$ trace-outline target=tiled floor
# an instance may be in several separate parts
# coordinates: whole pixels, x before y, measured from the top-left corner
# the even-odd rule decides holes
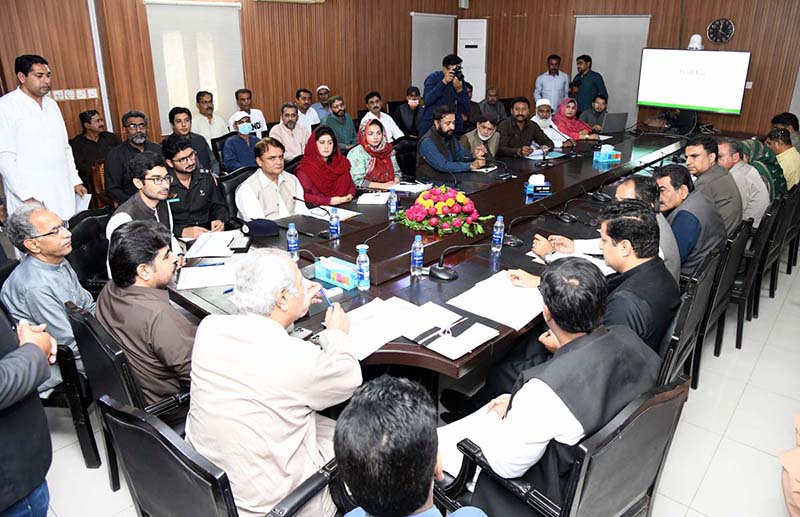
[[[800,273],[788,277],[781,271],[779,290],[775,299],[762,298],[760,318],[745,325],[743,350],[735,350],[735,310],[729,311],[722,356],[713,358],[711,341],[704,350],[699,391],[691,391],[658,490],[654,511],[655,517],[723,517],[752,516],[776,517],[788,515],[784,505],[780,485],[780,466],[776,453],[794,447],[793,415],[800,410]],[[59,517],[136,517],[127,488],[113,494],[108,487],[105,465],[95,471],[84,467],[78,444],[67,413],[63,410],[47,409],[54,451],[53,462],[48,477],[51,493],[51,515]],[[98,433],[97,438],[102,453],[102,441]]]

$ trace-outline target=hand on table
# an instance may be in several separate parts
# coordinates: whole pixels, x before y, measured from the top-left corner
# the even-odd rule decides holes
[[[556,250],[549,240],[539,234],[535,234],[531,250],[535,255],[544,260],[546,256],[551,254]]]
[[[563,236],[559,235],[550,235],[547,240],[554,250],[563,253],[569,254],[574,253],[575,247],[573,240]]]

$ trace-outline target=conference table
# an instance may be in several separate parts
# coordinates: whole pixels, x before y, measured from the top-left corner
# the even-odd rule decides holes
[[[574,238],[599,238],[599,226],[594,216],[602,209],[602,203],[592,198],[590,193],[605,188],[608,192],[623,178],[664,161],[680,149],[679,141],[669,136],[616,134],[602,144],[612,144],[622,155],[620,162],[611,164],[593,161],[593,143],[579,141],[572,154],[544,163],[524,158],[503,159],[497,170],[490,173],[467,173],[458,175],[456,188],[466,192],[482,215],[504,215],[507,233],[512,233],[525,241],[521,247],[504,246],[499,253],[492,253],[488,246],[458,248],[443,259],[459,274],[457,280],[446,282],[427,277],[410,277],[410,247],[417,232],[389,220],[385,206],[351,203],[341,206],[362,214],[341,223],[341,236],[334,240],[300,234],[301,258],[299,265],[304,276],[310,279],[314,276],[313,257],[337,257],[355,264],[356,246],[368,240],[371,265],[369,291],[354,289],[332,299],[348,311],[379,297],[385,300],[395,296],[418,305],[432,302],[498,330],[498,336],[458,359],[452,360],[404,338],[386,344],[361,362],[363,366],[386,365],[411,367],[457,379],[472,373],[481,375],[496,361],[507,354],[518,338],[542,322],[540,315],[519,331],[445,304],[451,299],[500,271],[521,268],[538,275],[543,267],[529,256],[533,234],[559,234]],[[226,287],[213,287],[179,290],[173,285],[169,288],[171,300],[201,318],[209,314],[227,314],[234,311]],[[425,266],[438,262],[445,249],[454,246],[490,243],[493,220],[485,222],[485,233],[469,239],[460,233],[442,236],[423,235]],[[552,187],[552,195],[535,201],[525,194],[524,184],[531,174],[543,174]],[[292,222],[304,233],[316,235],[327,228],[327,221],[305,216],[292,216],[278,221],[282,227]],[[307,315],[295,324],[316,333],[322,330],[326,304],[313,304]],[[250,250],[273,246],[286,249],[285,229],[277,237],[253,239]],[[557,219],[553,214],[565,206],[579,217],[579,222],[567,224]],[[404,207],[410,206],[416,198],[416,194],[399,198]],[[441,183],[455,186],[448,175]],[[217,261],[203,258],[200,263]],[[323,287],[334,287],[322,281]]]

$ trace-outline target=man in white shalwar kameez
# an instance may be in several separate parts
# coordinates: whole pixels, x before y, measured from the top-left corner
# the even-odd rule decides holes
[[[40,56],[24,55],[16,58],[15,69],[20,86],[0,99],[0,170],[7,199],[6,206],[9,214],[13,213],[19,205],[27,201],[37,200],[65,220],[76,213],[75,193],[83,197],[87,192],[77,172],[63,117],[57,103],[48,96],[50,89],[50,70],[46,60]]]

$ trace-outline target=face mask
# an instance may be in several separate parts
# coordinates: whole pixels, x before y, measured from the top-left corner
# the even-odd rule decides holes
[[[480,140],[485,142],[492,138],[492,137],[494,134],[494,132],[493,131],[491,135],[485,136],[479,131],[478,130],[477,134]]]
[[[406,101],[411,108],[415,108],[419,105],[420,101],[419,99],[410,99]]]
[[[238,125],[238,131],[240,134],[247,135],[251,134],[253,132],[253,128],[252,123],[242,123]]]

